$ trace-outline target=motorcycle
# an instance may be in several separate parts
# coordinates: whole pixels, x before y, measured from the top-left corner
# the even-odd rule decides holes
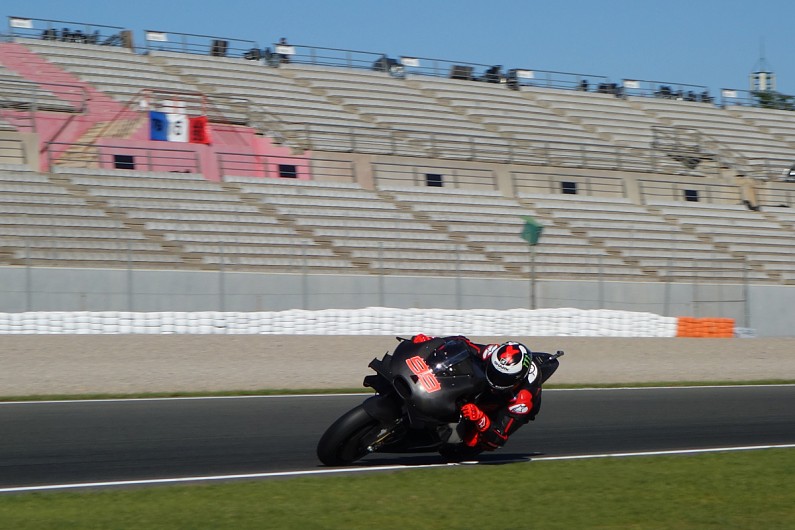
[[[475,458],[482,450],[463,444],[462,434],[467,427],[460,413],[461,406],[476,401],[481,394],[489,391],[482,364],[463,341],[457,338],[436,338],[416,344],[409,339],[396,337],[399,343],[392,354],[386,353],[382,359],[374,358],[368,366],[376,372],[364,378],[364,386],[374,389],[375,394],[337,419],[323,434],[317,445],[317,456],[323,464],[330,466],[348,465],[371,453],[406,453],[439,452],[446,461],[459,461]],[[551,377],[559,365],[558,358],[565,353],[558,350],[556,354],[532,352],[533,359],[539,368],[541,384]]]

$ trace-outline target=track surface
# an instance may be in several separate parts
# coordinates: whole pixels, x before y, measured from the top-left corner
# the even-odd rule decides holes
[[[28,403],[0,403],[0,488],[40,485],[309,470],[320,467],[314,452],[317,439],[334,419],[363,400],[364,396],[281,396],[271,397]],[[484,456],[486,461],[549,456],[795,443],[795,385],[784,386],[577,390],[547,390],[539,419],[520,430],[503,450]],[[361,465],[424,464],[441,462],[437,455],[372,455],[361,461]]]

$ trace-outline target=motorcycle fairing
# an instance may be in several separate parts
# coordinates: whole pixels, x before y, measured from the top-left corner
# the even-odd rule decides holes
[[[471,398],[481,392],[486,384],[483,372],[479,365],[474,362],[466,344],[459,340],[446,341],[440,337],[420,343],[404,340],[396,347],[393,355],[385,354],[382,359],[374,359],[369,365],[377,374],[365,377],[364,385],[374,388],[379,394],[388,394],[394,391],[403,399],[406,413],[412,428],[420,429],[427,425],[436,425],[440,422],[455,423],[460,420],[459,409],[465,398]],[[421,358],[427,367],[429,373],[422,376],[431,377],[439,383],[430,393],[416,372],[416,364],[410,361],[416,357]]]

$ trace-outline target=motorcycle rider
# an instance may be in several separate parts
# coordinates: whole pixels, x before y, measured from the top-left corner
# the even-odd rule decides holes
[[[511,435],[523,425],[534,419],[540,408],[541,402],[541,372],[529,349],[521,343],[510,341],[499,344],[476,344],[464,336],[445,337],[445,341],[455,341],[465,344],[474,358],[480,361],[485,374],[489,390],[478,397],[475,403],[466,403],[461,408],[461,413],[466,422],[462,422],[463,430],[461,434],[465,445],[474,450],[494,450],[503,446]],[[424,342],[433,338],[419,333],[411,338],[414,343]]]

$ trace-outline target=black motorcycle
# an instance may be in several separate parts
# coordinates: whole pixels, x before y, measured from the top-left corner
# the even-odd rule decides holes
[[[460,461],[476,457],[481,450],[465,446],[461,436],[466,427],[462,422],[460,410],[464,404],[477,401],[479,396],[488,389],[482,364],[462,340],[453,338],[435,338],[419,344],[397,336],[400,342],[391,355],[387,352],[382,359],[373,359],[369,365],[377,374],[364,377],[364,386],[373,388],[376,394],[343,415],[330,426],[319,440],[317,454],[322,463],[331,466],[348,465],[372,452],[389,453],[406,453],[439,452],[447,461]],[[535,362],[539,366],[541,383],[547,380],[559,366],[557,358],[563,355],[563,350],[553,354],[542,352],[532,352]]]

